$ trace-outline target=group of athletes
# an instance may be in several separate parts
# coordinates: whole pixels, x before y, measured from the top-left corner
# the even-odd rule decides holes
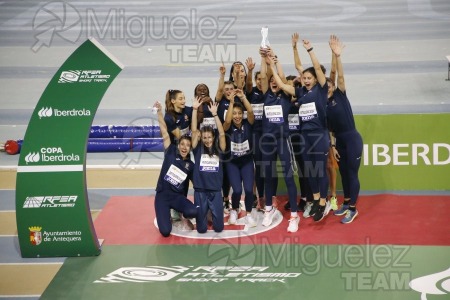
[[[209,89],[204,83],[195,87],[192,106],[186,106],[185,94],[179,90],[169,90],[166,94],[164,115],[161,103],[155,103],[165,151],[165,155],[156,189],[155,208],[158,227],[162,236],[169,236],[172,230],[173,212],[180,213],[183,220],[194,220],[197,232],[206,233],[210,221],[215,232],[221,232],[224,228],[224,217],[228,215],[228,224],[237,224],[240,214],[249,228],[257,226],[257,215],[251,212],[255,208],[263,211],[262,226],[271,226],[279,208],[275,200],[279,177],[284,177],[289,200],[283,208],[291,211],[287,232],[297,232],[300,220],[298,212],[302,211],[305,218],[312,217],[318,223],[333,210],[335,215],[342,216],[341,223],[351,223],[358,214],[356,207],[360,186],[358,175],[363,145],[362,138],[356,129],[352,109],[347,97],[341,56],[344,46],[337,36],[331,35],[329,41],[332,57],[330,76],[326,77],[326,69],[319,63],[310,40],[302,40],[303,47],[310,56],[312,67],[304,69],[299,56],[297,47],[299,36],[296,32],[291,38],[295,65],[298,75],[286,77],[274,49],[270,47],[260,48],[261,63],[260,70],[254,74],[255,64],[249,57],[244,64],[236,61],[231,67],[229,80],[225,81],[226,68],[223,64],[219,67],[220,78],[214,101],[210,96]],[[336,162],[341,176],[344,196],[343,202],[338,208],[336,196]],[[190,180],[194,188],[194,202],[190,201],[187,197]],[[297,175],[301,192],[299,200],[295,180]],[[241,213],[240,202],[244,191],[244,208]],[[232,191],[231,204],[229,199],[230,187]],[[191,161],[191,149],[195,162]],[[332,194],[328,198],[329,187]]]

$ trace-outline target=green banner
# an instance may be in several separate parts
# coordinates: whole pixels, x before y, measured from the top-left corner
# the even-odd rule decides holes
[[[450,181],[447,176],[450,172],[450,136],[448,122],[450,118],[450,114],[403,114],[381,115],[355,115],[356,126],[363,139],[363,153],[359,173],[359,177],[362,191],[450,191]],[[278,193],[286,193],[286,188],[280,165],[278,169],[279,176]],[[337,187],[338,191],[342,191],[341,179],[338,170]]]
[[[222,245],[149,245],[127,246],[105,246],[104,255],[94,258],[68,258],[40,299],[138,299],[151,296],[152,299],[317,299],[374,300],[385,299],[408,300],[414,299],[443,300],[450,297],[448,253],[448,247],[438,246],[378,245],[302,245],[291,241],[287,238],[284,244],[263,244],[259,245],[231,244],[226,242]]]
[[[111,83],[124,67],[96,41],[90,38],[78,48],[66,61],[54,76],[43,93],[31,117],[23,142],[17,170],[16,195],[16,215],[19,241],[22,257],[78,256],[91,256],[100,254],[100,246],[92,222],[87,193],[85,168],[86,148],[89,132],[95,113],[104,94]]]
[[[450,190],[450,182],[447,177],[450,172],[450,134],[448,130],[448,122],[450,118],[450,114],[395,114],[391,115],[359,115],[355,116],[357,127],[363,138],[364,148],[360,171],[361,190],[397,191],[402,190],[413,191]]]

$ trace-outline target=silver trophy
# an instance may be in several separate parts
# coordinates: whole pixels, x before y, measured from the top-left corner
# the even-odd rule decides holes
[[[268,28],[269,27],[265,26],[261,28],[261,33],[262,37],[261,46],[262,48],[266,48],[271,45],[270,44],[268,38]]]

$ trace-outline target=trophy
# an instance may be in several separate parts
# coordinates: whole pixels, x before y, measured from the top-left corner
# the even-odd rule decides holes
[[[270,44],[268,38],[268,28],[269,27],[265,26],[261,28],[261,33],[262,37],[261,46],[262,48],[266,48],[271,45]]]

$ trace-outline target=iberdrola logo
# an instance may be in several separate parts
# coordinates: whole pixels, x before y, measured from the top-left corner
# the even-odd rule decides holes
[[[40,149],[40,152],[31,152],[25,156],[25,160],[26,164],[32,163],[43,162],[80,162],[80,155],[73,153],[67,154],[63,151],[62,147],[44,147]]]
[[[39,110],[38,114],[39,118],[46,117],[51,117],[53,115],[53,111],[52,107],[48,108],[49,107],[43,107],[43,108]]]
[[[88,109],[83,108],[75,109],[77,108],[69,109],[60,109],[49,107],[42,107],[37,113],[40,119],[54,116],[55,117],[90,117],[92,112]]]
[[[25,161],[28,165],[28,163],[35,163],[40,161],[40,156],[39,152],[31,152],[25,157]]]
[[[412,289],[422,294],[420,300],[427,300],[427,294],[436,295],[450,295],[450,268],[446,269],[448,270],[413,279],[409,284]]]
[[[41,244],[42,240],[42,235],[41,233],[42,227],[38,226],[31,226],[33,227],[29,227],[30,235],[30,243],[33,245],[37,245]]]

